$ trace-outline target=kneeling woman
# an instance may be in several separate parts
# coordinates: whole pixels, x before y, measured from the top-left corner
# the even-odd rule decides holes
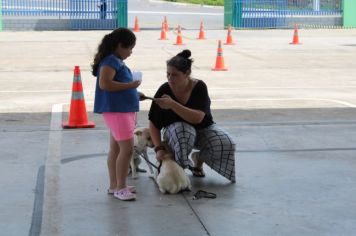
[[[174,153],[176,161],[184,168],[189,168],[195,177],[204,177],[205,174],[202,168],[204,162],[221,175],[235,183],[235,144],[232,139],[225,131],[221,129],[214,123],[210,107],[211,103],[206,84],[201,80],[191,78],[191,67],[193,62],[190,50],[184,50],[167,61],[167,76],[168,82],[162,84],[156,93],[149,112],[149,123],[152,140],[155,146],[156,156],[158,160],[165,152],[162,142],[162,138],[166,141]],[[193,149],[200,150],[191,155],[192,161],[188,158]]]

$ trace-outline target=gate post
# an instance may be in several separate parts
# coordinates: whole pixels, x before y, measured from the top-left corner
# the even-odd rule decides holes
[[[313,0],[313,11],[320,11],[320,0]]]
[[[233,3],[232,5],[233,0],[225,0],[224,3],[224,27],[225,29],[228,25],[235,26],[232,24],[233,12]]]
[[[118,1],[117,8],[117,22],[118,27],[123,27],[127,28],[128,24],[127,8],[127,0],[116,0]]]
[[[234,9],[233,25],[235,28],[239,28],[243,26],[242,18],[243,8],[243,1],[241,0],[234,0],[233,11]]]
[[[225,0],[224,3],[224,25],[225,29],[228,25],[230,25],[234,27],[242,27],[242,0]]]
[[[356,13],[355,15],[356,9],[356,1],[354,0],[343,0],[343,26],[346,27],[356,27]]]
[[[3,29],[3,25],[2,14],[2,0],[0,0],[0,33]]]

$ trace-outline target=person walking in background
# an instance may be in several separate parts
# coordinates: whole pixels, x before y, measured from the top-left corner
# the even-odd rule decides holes
[[[106,0],[100,0],[100,4],[98,6],[100,10],[100,19],[106,19],[107,9],[107,5]]]
[[[110,182],[108,192],[121,200],[136,200],[135,187],[126,185],[126,179],[129,168],[129,164],[134,148],[134,130],[136,123],[136,114],[139,110],[139,95],[136,88],[140,85],[141,81],[133,81],[133,77],[130,70],[123,61],[128,58],[131,54],[136,42],[136,38],[133,32],[126,28],[119,28],[104,36],[98,47],[92,66],[92,74],[97,77],[94,104],[94,112],[102,114],[104,121],[110,132],[110,147],[107,160]]]
[[[230,136],[223,130],[214,123],[210,107],[211,102],[206,85],[202,80],[195,79],[191,77],[191,67],[193,62],[190,50],[184,50],[167,61],[167,77],[168,81],[161,85],[155,95],[149,111],[149,124],[152,140],[155,146],[156,157],[159,161],[166,151],[162,142],[161,134],[173,152],[177,163],[184,168],[189,168],[194,176],[199,177],[204,177],[205,173],[202,167],[204,162],[221,175],[235,183],[235,144]],[[200,151],[192,153],[190,161],[189,156],[194,147]]]

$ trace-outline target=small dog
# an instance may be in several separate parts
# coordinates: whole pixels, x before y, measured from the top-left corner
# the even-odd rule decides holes
[[[175,194],[181,191],[186,190],[191,191],[191,185],[190,181],[182,167],[178,165],[174,159],[173,153],[169,149],[168,145],[165,144],[165,149],[169,152],[165,154],[165,155],[161,165],[160,172],[157,172],[155,178],[154,178],[159,188],[162,193],[166,193]]]
[[[138,167],[141,162],[141,154],[144,158],[144,159],[148,160],[147,149],[147,147],[153,148],[154,147],[153,143],[151,139],[150,132],[148,128],[136,128],[134,132],[134,152],[130,162],[130,167],[132,175],[130,176],[133,178],[137,178],[137,173]],[[147,163],[151,173],[151,175],[153,174],[153,170],[151,164]]]

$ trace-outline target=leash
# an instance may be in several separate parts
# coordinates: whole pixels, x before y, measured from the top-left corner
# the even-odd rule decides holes
[[[192,200],[197,200],[203,198],[215,199],[218,196],[215,193],[209,192],[202,190],[198,190],[193,196]],[[160,170],[162,165],[162,161],[159,161],[159,166],[157,166],[154,164],[147,158],[143,154],[139,152],[135,149],[133,150],[153,167],[156,169],[157,169],[158,173],[160,173]],[[189,165],[189,169],[191,170],[191,168]]]
[[[215,193],[209,192],[203,190],[199,190],[194,194],[193,199],[193,200],[197,200],[203,198],[207,198],[214,199],[218,196]]]
[[[134,149],[137,155],[138,154],[140,156],[148,163],[153,167],[156,169],[157,169],[158,173],[160,173],[160,170],[162,165],[162,161],[159,162],[159,166],[157,166],[154,164],[149,160],[148,161],[148,157],[147,159],[143,154],[139,152],[135,149]]]

